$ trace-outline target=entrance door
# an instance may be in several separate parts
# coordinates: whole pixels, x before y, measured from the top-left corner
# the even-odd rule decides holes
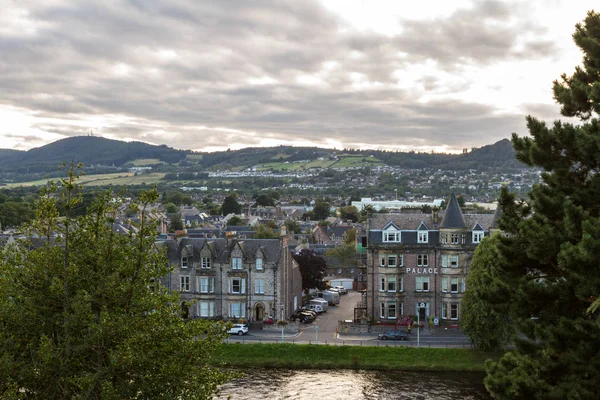
[[[264,306],[260,303],[256,305],[255,314],[256,321],[262,321],[264,318]]]

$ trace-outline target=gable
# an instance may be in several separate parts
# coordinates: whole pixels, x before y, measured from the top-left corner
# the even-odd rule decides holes
[[[399,231],[400,229],[391,221],[384,226],[382,230],[385,231]]]

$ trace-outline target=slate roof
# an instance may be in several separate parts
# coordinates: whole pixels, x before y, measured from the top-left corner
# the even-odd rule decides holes
[[[458,203],[455,193],[452,193],[447,207],[445,211],[444,216],[440,225],[440,228],[462,228],[466,227],[462,212]]]
[[[395,213],[391,214],[374,214],[370,221],[369,230],[382,230],[390,221],[400,230],[414,230],[416,231],[422,222],[431,230],[437,230],[437,225],[430,214],[418,213],[403,214]]]
[[[219,238],[217,239],[193,238],[183,238],[178,241],[172,239],[156,243],[167,248],[167,258],[171,264],[179,264],[183,249],[186,248],[192,252],[192,257],[197,261],[200,257],[200,253],[204,246],[208,245],[211,250],[214,259],[220,263],[225,263],[229,262],[231,253],[235,248],[239,244],[244,254],[244,263],[248,262],[253,263],[255,260],[256,251],[260,248],[265,256],[266,261],[271,262],[279,262],[281,258],[281,243],[279,239],[234,239],[228,240]]]
[[[500,204],[498,204],[494,214],[493,217],[492,224],[491,222],[490,228],[495,229],[499,229],[498,222],[502,215],[502,210]]]

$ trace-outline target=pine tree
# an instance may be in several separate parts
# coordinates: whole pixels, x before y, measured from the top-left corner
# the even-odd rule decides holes
[[[84,216],[71,217],[79,201],[75,168],[71,168],[67,178],[44,189],[38,203],[36,220],[26,229],[27,237],[35,240],[1,249],[0,258],[0,399],[21,399],[211,399],[228,375],[210,365],[212,353],[220,346],[225,335],[223,325],[205,321],[184,321],[181,316],[178,294],[169,292],[159,281],[170,272],[165,254],[155,243],[155,226],[147,217],[150,205],[159,198],[156,190],[140,194],[140,224],[137,234],[126,235],[115,233],[112,227],[116,210],[120,203],[114,201],[111,192],[101,195]],[[57,209],[62,204],[67,212],[61,217]]]
[[[600,14],[590,12],[582,24],[578,24],[573,38],[584,53],[583,66],[577,68],[572,76],[563,75],[561,81],[554,82],[554,94],[564,116],[579,116],[583,122],[579,125],[556,121],[552,127],[532,117],[526,118],[531,137],[519,137],[513,134],[512,140],[518,159],[526,164],[543,168],[542,183],[533,187],[527,201],[517,201],[516,196],[503,189],[499,201],[503,211],[499,226],[508,236],[501,238],[498,250],[504,260],[502,280],[490,284],[488,297],[497,297],[499,311],[508,309],[518,330],[525,336],[515,340],[516,350],[506,354],[497,362],[487,364],[486,386],[494,397],[504,399],[597,399],[600,380],[600,322],[597,315],[588,313],[593,298],[600,293],[600,273],[598,262],[600,247],[600,122],[594,117],[600,110]]]

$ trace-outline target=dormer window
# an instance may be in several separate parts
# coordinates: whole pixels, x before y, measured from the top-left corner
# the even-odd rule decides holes
[[[186,256],[182,256],[181,263],[181,268],[188,268],[188,257]]]
[[[263,259],[261,258],[257,258],[256,261],[256,270],[263,270]]]
[[[484,232],[482,231],[473,231],[473,238],[472,242],[475,243],[480,243],[484,236]]]
[[[384,231],[383,234],[383,242],[400,242],[401,236],[400,232],[398,231]]]
[[[241,270],[242,268],[242,258],[240,257],[232,257],[231,261],[232,269],[235,270]]]
[[[418,238],[417,242],[420,243],[428,243],[428,231],[418,231]]]
[[[209,269],[211,266],[211,258],[209,257],[202,257],[201,260],[201,268],[204,269]]]

